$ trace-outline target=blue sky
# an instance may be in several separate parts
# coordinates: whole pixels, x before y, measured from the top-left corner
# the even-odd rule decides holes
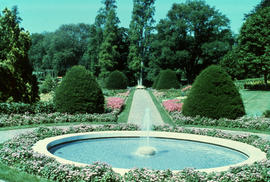
[[[46,31],[55,31],[61,24],[82,23],[92,24],[100,7],[102,7],[101,0],[0,0],[0,6],[1,12],[6,7],[10,8],[15,5],[17,5],[20,13],[19,15],[23,20],[21,24],[24,28],[32,33],[40,33]],[[225,15],[230,19],[233,32],[238,33],[243,22],[244,15],[252,10],[262,0],[205,0],[207,4],[218,9],[221,13]],[[133,5],[133,0],[117,0],[117,14],[121,22],[120,26],[128,27],[130,22]],[[184,0],[156,0],[155,5],[156,10],[155,17],[156,22],[166,17],[167,13],[171,8],[173,3],[181,3],[186,1]]]

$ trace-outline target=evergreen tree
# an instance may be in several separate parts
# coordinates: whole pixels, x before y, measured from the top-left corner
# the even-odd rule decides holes
[[[241,59],[241,64],[247,68],[247,72],[263,75],[264,77],[265,85],[267,82],[268,76],[270,72],[270,6],[265,8],[261,9],[256,13],[248,17],[246,21],[243,25],[240,31],[239,40],[239,50],[238,54],[240,55]]]
[[[100,75],[102,78],[106,78],[111,71],[115,70],[118,62],[120,58],[120,53],[118,52],[119,48],[118,41],[118,26],[119,20],[116,16],[116,14],[115,9],[111,8],[108,15],[106,19],[105,29],[103,35],[104,40],[103,41],[100,48],[99,57],[99,63],[101,71]]]
[[[37,84],[36,77],[32,75],[32,68],[29,62],[28,53],[31,43],[30,37],[29,33],[24,31],[23,28],[20,28],[19,24],[21,20],[18,16],[18,12],[15,6],[12,11],[7,8],[3,10],[3,16],[0,15],[0,86],[0,101],[3,102],[9,101],[31,103],[35,102],[39,99],[38,94],[38,89]]]
[[[184,100],[183,110],[182,111],[185,116],[190,116],[194,117],[198,115],[204,117],[216,119],[223,118],[235,119],[244,115],[245,115],[245,111],[242,99],[240,94],[230,77],[220,66],[211,65],[200,73],[193,84],[187,99]]]
[[[104,7],[100,8],[97,15],[95,19],[95,23],[91,25],[90,30],[90,36],[87,52],[86,56],[85,54],[85,59],[88,59],[88,64],[87,61],[84,61],[87,68],[97,76],[100,74],[99,57],[99,55],[101,51],[101,46],[104,40],[103,32],[104,32],[105,27],[106,23],[106,19],[111,9],[116,9],[116,1],[114,0],[102,0],[101,3],[104,4]]]
[[[140,73],[141,69],[143,66],[147,66],[148,62],[150,44],[151,40],[151,35],[153,28],[154,19],[153,19],[155,8],[154,9],[154,4],[155,0],[133,0],[133,6],[132,19],[130,25],[129,33],[130,43],[128,59],[128,65],[129,69],[133,71],[137,78],[138,80]]]

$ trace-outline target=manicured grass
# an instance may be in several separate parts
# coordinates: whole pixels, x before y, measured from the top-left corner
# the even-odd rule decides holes
[[[118,118],[117,122],[120,123],[126,123],[128,120],[128,118],[131,106],[133,100],[134,92],[135,94],[135,89],[132,89],[127,100],[125,104],[125,106],[123,110],[118,117]]]
[[[165,123],[169,124],[170,125],[175,125],[172,120],[171,118],[161,105],[153,94],[151,90],[148,90],[149,93],[155,105],[160,113],[161,117]]]
[[[240,90],[240,93],[242,97],[247,115],[252,116],[261,116],[265,110],[270,110],[270,91],[256,91]]]
[[[52,181],[45,179],[40,178],[26,173],[24,172],[19,171],[15,169],[13,169],[1,163],[0,164],[0,179],[1,179],[8,182],[52,182]]]

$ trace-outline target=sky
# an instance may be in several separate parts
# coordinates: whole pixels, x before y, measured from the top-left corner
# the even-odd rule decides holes
[[[0,8],[1,12],[5,7],[11,8],[15,5],[18,7],[19,15],[23,20],[21,24],[22,27],[32,33],[53,32],[63,24],[80,23],[85,23],[90,24],[94,23],[95,18],[99,9],[103,6],[100,0],[0,0]],[[207,4],[219,11],[230,19],[230,25],[233,32],[237,34],[239,31],[243,23],[243,19],[245,14],[250,12],[255,6],[261,2],[261,0],[205,0]],[[128,27],[131,19],[131,15],[133,7],[133,0],[116,0],[118,8],[117,9],[117,15],[121,21],[120,26],[124,27]],[[160,19],[166,18],[167,13],[171,8],[173,3],[182,3],[187,0],[155,0],[155,14],[154,18],[158,24]]]

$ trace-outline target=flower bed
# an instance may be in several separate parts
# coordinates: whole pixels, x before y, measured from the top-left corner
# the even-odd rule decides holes
[[[123,176],[116,174],[111,167],[103,163],[95,163],[86,167],[76,167],[72,165],[63,165],[53,159],[33,152],[32,147],[37,141],[48,137],[72,133],[97,131],[120,130],[138,130],[138,126],[125,124],[123,125],[109,125],[99,126],[83,125],[72,127],[69,129],[58,129],[40,128],[31,133],[24,134],[5,143],[1,149],[0,154],[2,162],[8,165],[19,169],[28,173],[44,177],[52,180],[61,181],[134,181],[206,181],[270,181],[270,160],[258,162],[250,166],[237,167],[225,172],[208,174],[203,172],[194,171],[193,169],[186,169],[174,174],[169,170],[163,170],[133,169]],[[244,142],[259,148],[267,153],[268,160],[270,156],[270,142],[262,139],[256,136],[248,135],[231,135],[217,130],[197,129],[187,129],[180,127],[159,126],[154,128],[156,130],[170,132],[180,132],[217,137],[236,140],[242,142]]]
[[[119,97],[111,97],[107,98],[107,103],[106,107],[107,113],[99,114],[71,114],[55,112],[54,106],[52,102],[40,102],[33,105],[21,103],[0,103],[0,127],[20,126],[27,125],[45,124],[49,123],[84,122],[117,122],[118,116],[130,92],[128,89],[127,91],[118,93],[112,92]]]
[[[166,100],[162,102],[162,104],[166,111],[167,110],[169,112],[173,112],[175,111],[180,112],[182,109],[183,103],[180,102],[182,101],[178,99],[174,99],[172,100]]]
[[[113,110],[121,110],[125,102],[123,98],[117,97],[108,97],[107,99],[106,97],[107,108]]]
[[[270,129],[270,118],[260,117],[256,117],[244,116],[240,118],[233,120],[224,118],[218,119],[213,119],[205,117],[198,116],[194,117],[184,116],[181,112],[181,111],[183,104],[180,105],[180,100],[178,99],[172,99],[170,100],[166,100],[161,103],[164,107],[164,109],[169,112],[168,113],[171,117],[175,124],[182,126],[185,125],[193,125],[212,126],[216,126],[234,128],[252,129],[264,131],[269,131]],[[160,103],[162,99],[167,98],[165,93],[163,92],[155,91],[154,89],[153,93]],[[189,85],[188,87],[187,85],[188,90],[190,89]],[[176,104],[178,103],[179,105]]]
[[[22,114],[0,114],[0,127],[20,126],[27,125],[39,124],[56,123],[64,123],[79,122],[77,123],[86,122],[117,122],[117,119],[118,111],[113,111],[113,112],[102,114],[73,114],[75,115],[64,113],[52,113],[48,114],[44,113],[32,114],[28,113]]]
[[[178,112],[171,112],[170,114],[174,122],[179,125],[194,125],[213,126],[217,126],[235,128],[255,129],[257,130],[268,131],[270,130],[270,118],[260,117],[252,117],[246,116],[233,120],[224,118],[218,119],[213,119],[205,117],[195,116],[197,117],[192,117],[184,116],[182,113]]]

